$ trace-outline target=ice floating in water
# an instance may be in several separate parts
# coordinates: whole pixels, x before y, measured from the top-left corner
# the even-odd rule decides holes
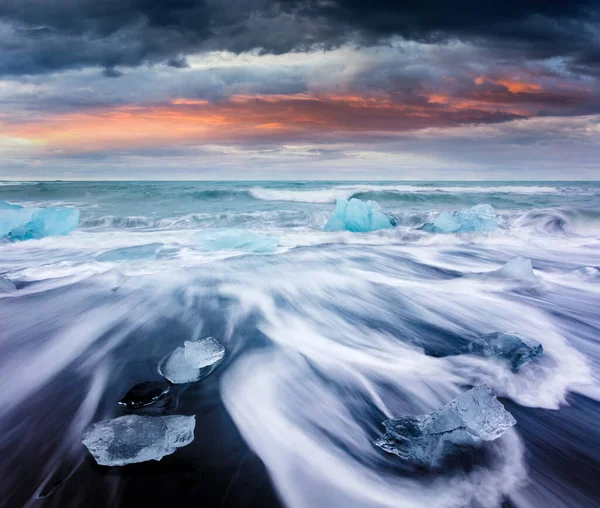
[[[507,262],[504,266],[497,270],[488,273],[487,275],[504,279],[508,279],[526,283],[534,284],[539,282],[539,280],[533,271],[531,260],[526,258],[516,257]]]
[[[232,228],[215,228],[202,231],[194,235],[193,240],[203,248],[212,251],[233,249],[248,252],[270,252],[276,249],[279,243],[279,238],[274,236],[265,236],[248,232],[244,230]]]
[[[492,391],[487,386],[482,385],[465,392],[440,409],[427,415],[402,417],[385,421],[386,433],[374,443],[387,452],[419,465],[433,467],[442,463],[447,456],[462,448],[479,446],[482,442],[495,440],[516,424],[516,420],[496,398]]]
[[[355,198],[348,200],[338,198],[333,215],[324,226],[324,231],[340,231],[347,230],[353,232],[367,232],[382,229],[394,228],[397,224],[396,220],[391,214],[385,213],[376,202],[372,201],[365,202]]]
[[[465,352],[471,353],[487,357],[499,358],[508,361],[515,372],[524,365],[535,359],[543,354],[543,346],[535,340],[529,339],[512,332],[508,333],[502,333],[497,332],[485,335],[476,339],[469,344],[465,350]]]
[[[497,228],[498,222],[494,208],[488,204],[480,204],[470,208],[452,212],[442,211],[435,219],[433,223],[426,223],[420,229],[433,233],[450,233],[473,232],[489,232],[493,231]]]
[[[150,405],[154,403],[166,395],[170,389],[170,384],[165,381],[151,381],[140,383],[131,388],[123,398],[119,402],[119,404],[124,405],[132,409],[136,409]]]
[[[103,262],[128,261],[131,261],[143,259],[155,259],[164,245],[161,243],[153,243],[151,244],[115,249],[107,251],[97,256],[96,260]]]
[[[221,344],[212,337],[209,337],[200,341],[185,341],[184,346],[184,358],[186,362],[198,368],[202,368],[207,366],[212,365],[223,358],[225,354],[225,349]]]
[[[225,356],[225,350],[221,344],[212,337],[209,337],[201,341],[195,342],[185,341],[185,347],[176,348],[173,352],[159,368],[159,371],[166,379],[175,384],[191,383],[197,381],[211,372],[208,368],[217,364]]]
[[[63,236],[71,232],[77,225],[79,221],[79,210],[72,208],[26,208],[19,205],[11,204],[0,200],[0,238],[5,237],[11,240],[21,240],[36,239],[48,236]]]
[[[128,415],[92,424],[84,430],[82,442],[88,449],[98,464],[108,466],[117,466],[154,460],[160,460],[165,456],[174,453],[176,449],[190,444],[194,440],[195,416],[184,416],[180,415],[152,417],[148,416]]]

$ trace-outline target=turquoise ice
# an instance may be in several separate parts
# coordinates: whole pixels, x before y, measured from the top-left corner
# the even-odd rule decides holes
[[[336,206],[333,215],[325,225],[324,231],[340,231],[347,230],[353,232],[367,232],[382,229],[388,229],[396,226],[396,220],[391,214],[385,213],[376,202],[372,201],[365,202],[355,198],[349,200],[341,199],[336,200]]]
[[[115,249],[107,251],[97,256],[96,260],[103,262],[130,261],[145,259],[155,259],[164,245],[161,243],[151,243],[151,244]]]
[[[498,220],[494,208],[488,204],[480,204],[469,208],[452,212],[442,211],[435,219],[433,223],[427,223],[420,228],[423,230],[434,233],[450,233],[473,232],[490,232],[495,230],[498,225]]]
[[[248,252],[271,252],[275,250],[279,243],[279,238],[275,236],[269,236],[252,233],[241,229],[231,228],[214,228],[201,231],[194,235],[193,240],[204,249],[209,251],[230,250],[238,250]]]
[[[25,240],[42,238],[48,236],[59,236],[68,235],[79,223],[79,210],[72,208],[31,208],[0,201],[0,236],[13,240]]]

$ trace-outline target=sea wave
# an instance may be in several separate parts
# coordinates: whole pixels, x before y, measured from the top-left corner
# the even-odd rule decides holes
[[[525,229],[540,234],[566,236],[577,236],[594,237],[600,235],[600,210],[596,209],[573,208],[561,207],[555,207],[553,208],[535,209],[527,211],[516,216],[510,223],[509,227],[515,229]]]
[[[538,194],[561,194],[575,190],[574,188],[547,186],[526,186],[522,185],[500,186],[434,186],[412,185],[342,185],[325,188],[305,190],[297,189],[277,189],[262,187],[254,187],[249,190],[249,194],[254,198],[267,201],[287,201],[313,203],[332,203],[338,198],[349,198],[367,194],[373,196],[384,193],[388,196],[396,194],[408,200],[416,194],[415,200],[419,199],[419,194],[503,194],[521,194],[525,195]]]

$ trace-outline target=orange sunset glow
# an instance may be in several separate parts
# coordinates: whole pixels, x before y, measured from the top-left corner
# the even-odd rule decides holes
[[[328,94],[300,94],[296,95],[236,95],[225,101],[213,102],[202,100],[178,98],[164,104],[145,106],[126,106],[53,116],[34,122],[13,124],[0,121],[0,136],[24,139],[58,149],[73,151],[94,151],[121,147],[201,143],[222,140],[249,139],[279,136],[295,137],[318,132],[355,132],[408,130],[421,127],[465,123],[489,115],[500,114],[526,117],[534,114],[535,109],[521,104],[515,105],[484,96],[480,99],[433,94],[424,101],[396,102],[389,96],[369,97]],[[521,87],[522,93],[529,93],[530,88]]]

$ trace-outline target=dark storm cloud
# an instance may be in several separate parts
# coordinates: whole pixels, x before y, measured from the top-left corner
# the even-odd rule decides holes
[[[381,42],[393,35],[422,42],[442,42],[458,39],[496,50],[500,53],[512,52],[533,58],[568,57],[578,72],[595,72],[600,62],[599,8],[596,0],[545,1],[541,0],[507,0],[499,2],[428,0],[398,2],[393,0],[32,0],[1,0],[0,5],[0,73],[7,75],[36,74],[71,68],[98,66],[104,69],[162,63],[175,67],[185,67],[185,55],[206,50],[225,49],[237,52],[259,49],[266,52],[279,53],[306,49],[314,45],[333,47],[346,42],[368,44]]]

